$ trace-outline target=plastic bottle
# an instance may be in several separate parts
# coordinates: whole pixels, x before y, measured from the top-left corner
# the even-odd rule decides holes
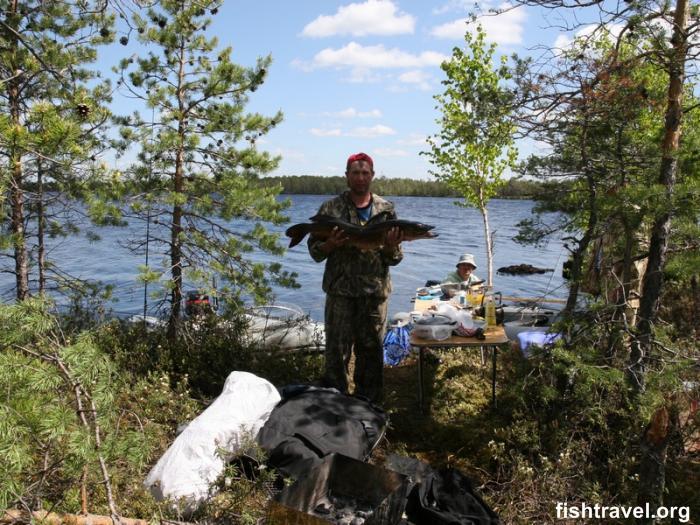
[[[458,299],[458,303],[460,307],[465,308],[466,308],[467,304],[467,292],[463,290],[460,290],[457,295]]]
[[[485,318],[487,327],[495,327],[497,323],[496,318],[496,307],[494,299],[492,295],[488,294],[485,298]]]

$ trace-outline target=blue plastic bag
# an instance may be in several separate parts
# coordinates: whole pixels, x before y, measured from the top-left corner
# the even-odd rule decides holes
[[[394,326],[389,329],[384,337],[383,346],[384,363],[388,365],[394,366],[400,363],[403,359],[409,355],[410,351],[410,347],[409,326]]]
[[[548,333],[536,331],[525,331],[518,334],[519,344],[522,353],[525,358],[529,357],[531,353],[530,347],[534,345],[544,347],[552,344],[562,337],[560,333]]]

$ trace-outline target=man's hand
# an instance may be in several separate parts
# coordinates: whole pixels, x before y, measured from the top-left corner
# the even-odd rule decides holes
[[[322,251],[327,254],[329,254],[336,249],[341,246],[345,245],[349,238],[345,232],[336,226],[332,230],[330,235],[321,246]]]
[[[384,249],[388,252],[394,251],[398,246],[404,239],[404,235],[400,228],[395,226],[388,231],[386,235]]]

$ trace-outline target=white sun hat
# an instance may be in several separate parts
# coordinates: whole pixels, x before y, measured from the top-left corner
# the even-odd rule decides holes
[[[475,259],[473,255],[469,253],[466,253],[461,255],[458,262],[456,266],[458,266],[461,264],[468,264],[472,265],[476,270],[477,266],[477,263],[476,265]]]

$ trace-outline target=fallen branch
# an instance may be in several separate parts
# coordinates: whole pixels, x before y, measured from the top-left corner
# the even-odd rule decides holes
[[[62,525],[66,524],[77,525],[114,525],[113,519],[109,516],[89,514],[84,515],[74,514],[60,514],[43,510],[31,512],[31,516],[27,511],[11,509],[4,512],[0,517],[0,524],[30,523],[30,521],[42,523],[46,525]],[[149,525],[150,521],[145,520],[119,517],[121,525]]]
[[[110,516],[90,514],[64,514],[52,512],[44,510],[34,511],[30,513],[26,511],[17,509],[9,509],[0,514],[0,524],[9,524],[28,523],[32,520],[48,525],[113,525],[114,523]],[[120,517],[120,522],[124,525],[152,525],[154,521],[131,518]],[[154,522],[162,525],[195,525],[193,523],[170,520],[162,518]]]

